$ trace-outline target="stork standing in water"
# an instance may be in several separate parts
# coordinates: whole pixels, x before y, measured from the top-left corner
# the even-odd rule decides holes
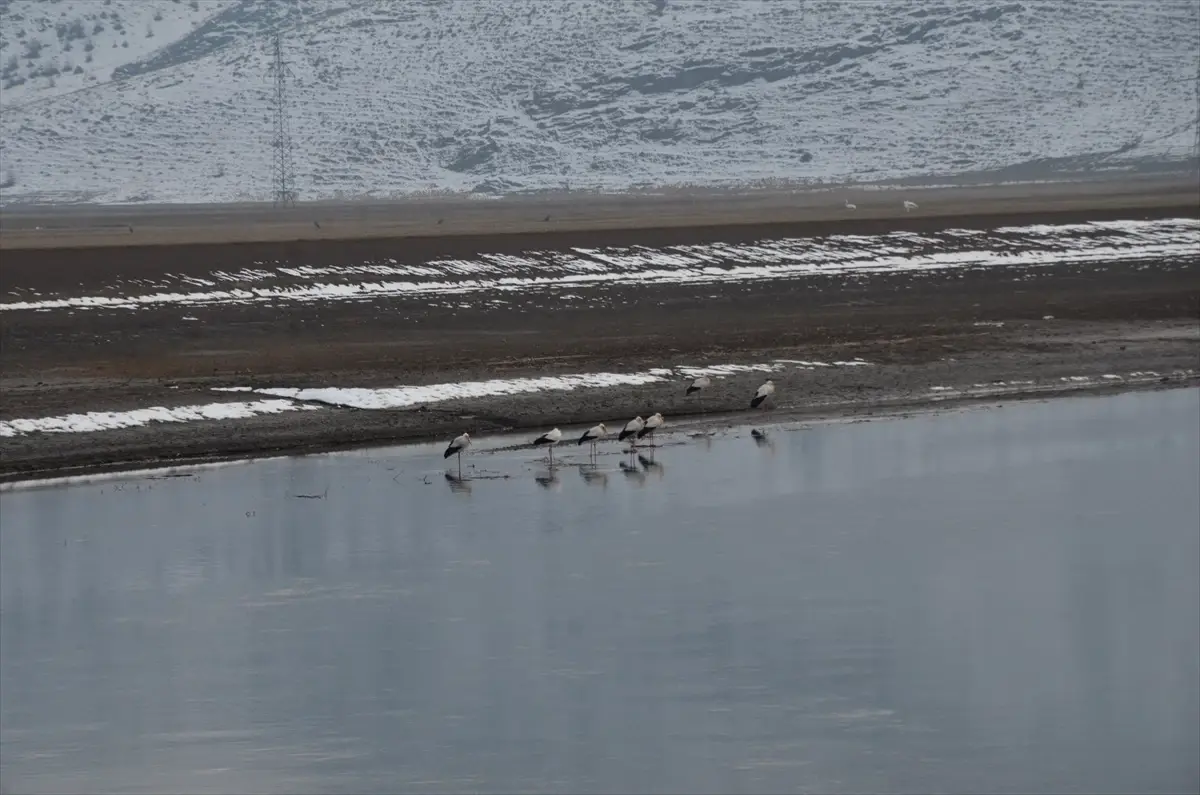
[[[577,444],[581,445],[587,442],[591,444],[591,456],[596,456],[597,443],[607,435],[608,429],[603,422],[587,430],[578,440]]]
[[[641,439],[648,436],[653,437],[658,428],[665,424],[665,419],[661,413],[657,413],[647,418],[642,429],[637,434],[637,438]]]
[[[711,379],[707,376],[699,376],[693,380],[687,389],[685,394],[689,395],[708,387],[711,385]]]
[[[549,459],[552,466],[553,463],[553,449],[555,445],[559,443],[562,437],[562,433],[557,427],[543,434],[533,441],[534,446],[546,445],[549,452]]]
[[[908,212],[919,207],[916,203],[909,200],[904,200],[903,205],[906,211]]]
[[[458,462],[459,476],[461,480],[461,469],[462,453],[471,445],[471,439],[467,432],[453,439],[447,448],[444,453],[444,460],[454,455],[458,455]]]
[[[631,440],[631,449],[636,446],[636,440],[637,434],[646,427],[644,421],[639,415],[628,422],[618,436],[618,441],[623,441],[629,437]]]
[[[750,403],[751,408],[757,408],[763,404],[765,400],[775,392],[775,387],[772,379],[768,379],[757,389]]]

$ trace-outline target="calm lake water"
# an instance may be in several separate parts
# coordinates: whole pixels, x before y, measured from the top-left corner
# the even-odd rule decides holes
[[[446,481],[441,444],[242,464],[175,478],[132,478],[0,494],[0,778],[6,792],[1081,792],[1196,792],[1200,776],[1200,389],[1030,403],[862,423],[772,429],[760,445],[743,428],[700,441],[680,432],[643,463],[610,450],[593,470],[573,466],[587,455],[574,447],[552,481],[534,451],[474,452],[464,465],[475,481]]]

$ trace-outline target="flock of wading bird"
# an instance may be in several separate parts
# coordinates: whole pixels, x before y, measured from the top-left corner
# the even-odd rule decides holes
[[[630,441],[630,452],[636,449],[638,441],[650,436],[653,448],[653,435],[666,423],[663,415],[657,412],[646,419],[638,416],[628,422],[617,436],[618,442]],[[577,440],[578,447],[588,442],[590,446],[590,455],[593,459],[598,454],[598,444],[609,436],[609,428],[602,422],[585,431]],[[450,442],[444,453],[444,460],[457,455],[459,472],[461,477],[462,455],[473,443],[469,433],[464,432]],[[532,441],[532,447],[547,447],[550,461],[553,465],[553,448],[563,440],[563,433],[557,427],[542,434]],[[767,379],[755,392],[750,402],[750,408],[759,408],[775,391],[773,380]],[[691,395],[711,385],[711,378],[702,375],[692,380],[684,394]]]

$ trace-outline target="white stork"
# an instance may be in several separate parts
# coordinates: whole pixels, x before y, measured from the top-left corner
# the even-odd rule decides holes
[[[591,454],[594,456],[596,452],[597,443],[607,435],[608,429],[603,422],[587,430],[578,440],[577,444],[581,445],[587,442],[591,444]]]
[[[751,408],[758,408],[770,396],[774,394],[775,388],[773,380],[768,379],[757,389],[750,403]]]
[[[471,439],[468,433],[463,433],[451,441],[444,453],[444,459],[447,459],[453,455],[458,455],[458,463],[460,478],[461,476],[461,458],[463,451],[467,449],[471,443]]]
[[[657,413],[647,418],[642,429],[637,434],[637,438],[641,439],[647,436],[653,437],[658,428],[665,424],[665,419],[661,413]]]
[[[535,439],[532,444],[536,446],[546,445],[548,449],[549,453],[550,462],[553,463],[553,448],[562,440],[562,433],[559,428],[554,428]]]
[[[855,210],[857,209],[856,205],[847,200],[844,202],[846,209]]]
[[[909,200],[904,200],[903,205],[906,211],[908,212],[919,207],[916,203]]]
[[[689,395],[708,387],[711,385],[711,379],[707,376],[699,376],[692,381],[685,394]]]
[[[627,438],[635,437],[631,442],[631,446],[636,446],[636,436],[645,426],[645,421],[639,416],[636,417],[628,422],[620,432],[618,436],[618,441],[623,441]]]

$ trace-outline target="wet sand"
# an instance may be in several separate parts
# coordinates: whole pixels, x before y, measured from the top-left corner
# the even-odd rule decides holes
[[[810,277],[768,283],[623,285],[605,289],[605,303],[570,305],[535,299],[519,307],[464,310],[418,297],[324,303],[224,305],[173,308],[103,311],[0,311],[0,420],[207,403],[235,396],[210,390],[223,386],[372,387],[589,372],[631,372],[663,366],[761,362],[772,359],[831,360],[863,357],[872,367],[782,372],[770,417],[852,414],[931,404],[933,387],[943,388],[939,400],[975,399],[993,382],[1003,382],[1006,397],[1090,388],[1106,390],[1195,383],[1200,364],[1200,254],[1195,260],[1158,267],[1127,263],[1043,266],[1019,282],[1003,269],[872,275],[861,278]],[[1005,225],[1200,216],[1195,192],[1137,193],[1137,185],[1097,192],[1078,189],[1067,210],[1064,186],[1021,186],[1026,198],[1003,197],[1009,210],[980,212],[978,203],[904,214],[878,207],[878,215],[772,223],[676,226],[348,240],[36,248],[6,251],[0,270],[5,294],[87,295],[124,284],[250,268],[261,261],[342,265],[396,255],[413,262],[443,257],[594,246],[658,246],[902,230],[930,232],[951,227],[992,228]],[[618,421],[655,411],[717,423],[757,421],[746,402],[763,375],[751,373],[726,379],[697,398],[684,398],[683,382],[448,401],[402,410],[339,409],[85,433],[33,434],[0,439],[0,480],[250,455],[313,451],[410,439]],[[900,194],[880,191],[895,204]]]

